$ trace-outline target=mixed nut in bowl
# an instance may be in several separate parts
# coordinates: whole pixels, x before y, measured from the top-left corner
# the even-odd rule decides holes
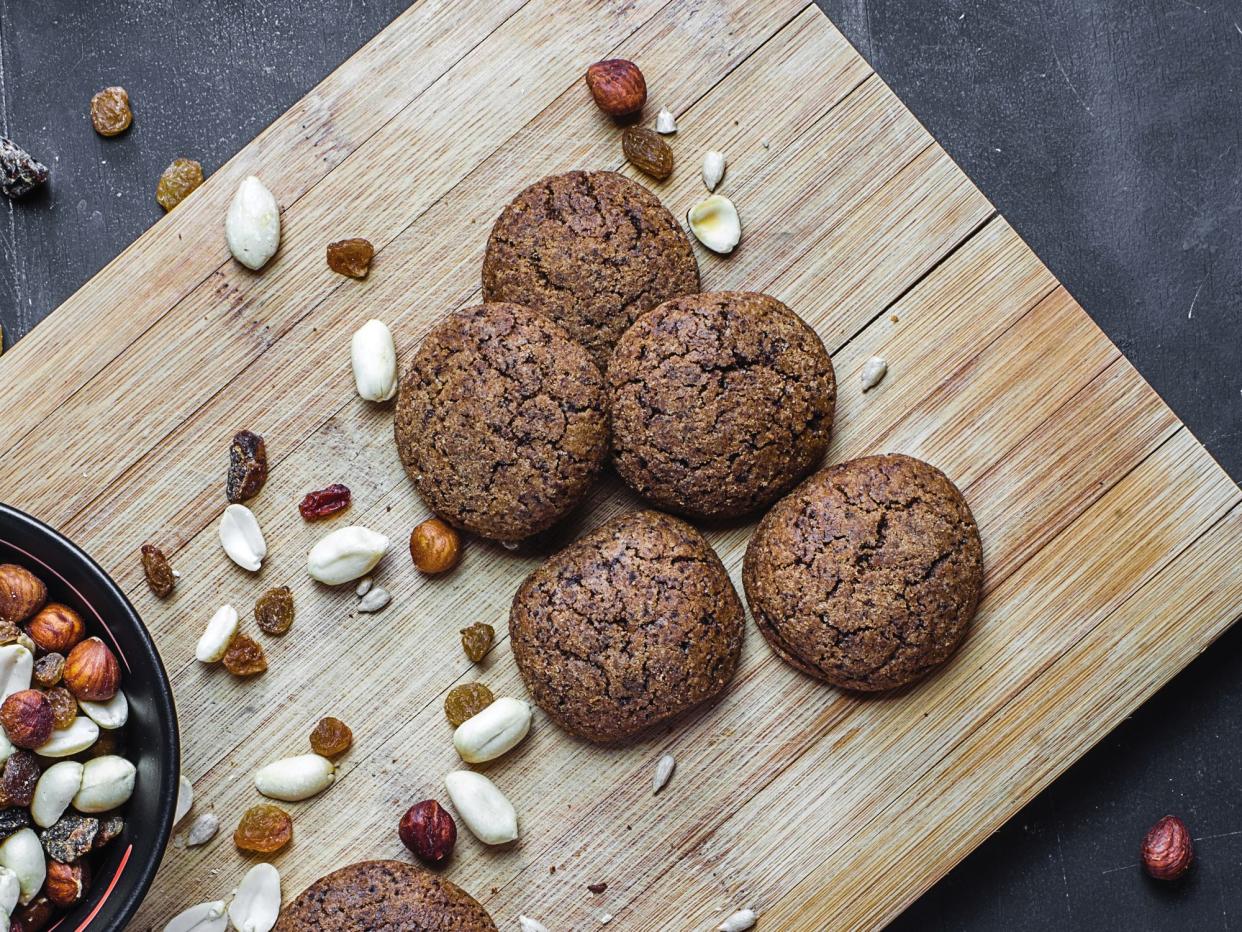
[[[122,930],[136,911],[156,872],[173,826],[179,775],[179,741],[170,685],[151,638],[124,594],[92,559],[57,532],[17,510],[0,505],[0,929]]]

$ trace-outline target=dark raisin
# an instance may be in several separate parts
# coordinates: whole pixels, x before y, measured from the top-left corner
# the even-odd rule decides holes
[[[11,917],[11,932],[41,932],[56,915],[57,909],[46,896],[39,896],[27,905],[19,908]]]
[[[351,493],[347,486],[340,484],[333,484],[321,490],[308,493],[299,505],[299,510],[303,518],[308,521],[318,520],[348,508],[351,502]]]
[[[259,435],[247,430],[243,430],[235,435],[230,446],[230,464],[227,477],[226,492],[228,501],[235,503],[246,501],[256,495],[262,488],[268,476],[268,466],[264,439]]]
[[[33,670],[33,679],[37,685],[46,689],[51,689],[59,684],[63,676],[65,657],[58,653],[53,652],[45,655],[35,662]]]
[[[97,850],[105,846],[121,834],[125,826],[124,818],[116,814],[102,818],[99,829],[95,837],[92,848]]]
[[[71,864],[91,850],[100,826],[99,819],[75,815],[69,815],[63,817],[52,826],[42,831],[40,837],[45,851],[50,858]]]
[[[0,135],[0,192],[11,198],[19,198],[46,182],[49,175],[48,168],[8,138]]]
[[[327,263],[332,270],[340,274],[356,278],[364,278],[368,273],[374,254],[374,247],[368,240],[361,238],[354,238],[330,243],[327,248]]]
[[[283,635],[289,630],[294,620],[295,612],[292,593],[288,587],[278,587],[267,590],[256,602],[254,609],[254,616],[260,629],[270,635]]]
[[[3,773],[0,777],[0,807],[29,807],[33,798],[34,790],[41,773],[36,756],[29,751],[17,750],[5,762]]]
[[[0,811],[0,840],[4,839],[23,828],[29,827],[31,823],[29,811],[21,807],[10,807]]]
[[[147,584],[153,593],[160,598],[166,598],[173,590],[177,579],[165,555],[159,547],[150,543],[144,543],[141,548],[141,560]]]
[[[671,148],[658,134],[647,128],[632,126],[624,130],[622,138],[623,151],[626,158],[641,171],[659,180],[667,179],[673,170],[673,156]]]

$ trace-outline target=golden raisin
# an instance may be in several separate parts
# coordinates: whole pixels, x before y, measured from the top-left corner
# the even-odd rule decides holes
[[[343,753],[352,746],[353,737],[351,729],[343,722],[333,717],[324,717],[317,724],[310,735],[310,743],[312,750],[316,753],[326,757],[333,757]]]
[[[45,695],[52,709],[55,728],[60,729],[69,727],[77,716],[78,707],[77,702],[71,693],[65,687],[57,687],[46,690]]]
[[[141,548],[141,561],[148,586],[157,597],[164,598],[171,594],[175,585],[176,578],[170,565],[165,555],[159,547],[150,543],[144,543]]]
[[[62,680],[65,663],[65,657],[58,653],[53,652],[45,655],[35,662],[33,669],[33,679],[36,685],[48,689],[57,685]]]
[[[254,616],[260,629],[270,635],[283,635],[289,630],[294,620],[295,612],[292,593],[288,587],[278,587],[267,590],[257,601],[254,608]]]
[[[131,125],[132,115],[127,92],[123,87],[114,86],[105,88],[94,95],[91,100],[90,109],[92,123],[96,131],[102,136],[114,136],[124,131]]]
[[[224,667],[235,676],[251,676],[264,672],[267,668],[267,662],[265,654],[261,646],[246,634],[238,634],[233,640],[222,659]]]
[[[289,844],[293,835],[293,823],[288,813],[276,806],[268,804],[261,804],[252,807],[246,811],[234,833],[234,844],[242,851],[259,854],[269,854],[277,852]]]
[[[157,203],[166,211],[170,211],[192,192],[203,183],[204,177],[201,164],[197,161],[185,158],[176,158],[162,173],[157,184],[156,197]]]
[[[364,278],[368,273],[374,254],[374,246],[365,238],[353,238],[330,243],[327,248],[327,264],[334,272],[354,278]]]
[[[450,690],[445,699],[444,706],[446,717],[455,728],[494,702],[494,696],[488,687],[481,683],[463,683]]]
[[[671,148],[656,132],[643,127],[631,126],[624,130],[622,138],[623,151],[627,160],[641,171],[659,180],[667,179],[673,170],[673,156]]]
[[[481,661],[491,646],[494,638],[494,628],[490,625],[483,623],[475,623],[466,628],[461,630],[461,639],[464,651],[471,661],[477,663]]]

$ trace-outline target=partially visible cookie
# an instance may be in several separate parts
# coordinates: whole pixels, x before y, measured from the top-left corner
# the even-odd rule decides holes
[[[720,560],[705,539],[690,525],[656,511],[635,511],[618,516],[548,560],[527,578],[514,597],[509,624],[512,651],[521,673],[536,702],[567,731],[596,742],[615,742],[635,735],[721,693],[734,673],[743,638],[743,607]]]
[[[625,482],[660,508],[699,518],[718,519],[736,517],[759,510],[779,498],[819,464],[829,445],[835,405],[835,382],[831,358],[817,334],[783,303],[767,295],[745,292],[719,292],[684,296],[665,302],[643,316],[622,336],[611,357],[607,374],[613,432],[613,463]]]
[[[902,454],[854,459],[817,472],[768,511],[748,546],[743,567],[744,588],[755,621],[773,649],[793,666],[842,688],[869,691],[888,690],[915,681],[949,657],[961,640],[980,600],[983,582],[982,548],[975,520],[961,493],[943,473],[926,463]]]
[[[451,315],[427,335],[402,381],[394,419],[396,443],[404,467],[424,501],[441,518],[458,527],[491,539],[513,543],[545,529],[570,512],[582,500],[602,465],[608,446],[608,419],[602,375],[585,350],[551,320],[522,306],[496,303],[471,307]]]
[[[639,315],[670,297],[699,291],[698,265],[687,234],[654,194],[620,174],[604,171],[576,171],[548,177],[526,188],[502,211],[489,236],[482,274],[483,300],[517,302],[548,315],[587,348],[602,370],[607,365],[608,355],[619,337]]]
[[[497,932],[497,927],[483,906],[458,886],[434,873],[401,861],[364,861],[341,868],[316,881],[282,910],[273,932],[458,932]]]

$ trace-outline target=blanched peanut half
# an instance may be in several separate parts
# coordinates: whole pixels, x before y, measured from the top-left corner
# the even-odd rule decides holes
[[[0,866],[12,871],[18,879],[20,893],[18,902],[25,906],[31,901],[42,887],[46,878],[46,862],[41,842],[35,832],[29,828],[23,828],[6,839],[0,846]]]
[[[30,810],[33,821],[42,828],[50,827],[57,822],[78,792],[82,784],[83,764],[72,761],[61,761],[51,766],[40,776],[36,785]]]
[[[0,908],[6,916],[10,915],[17,906],[20,895],[20,883],[16,873],[7,868],[0,867]]]
[[[377,402],[390,400],[395,396],[398,384],[396,351],[392,333],[382,321],[371,319],[354,334],[351,341],[351,362],[358,393],[363,399]]]
[[[89,748],[97,741],[100,733],[99,727],[87,717],[79,716],[66,728],[54,730],[48,742],[35,749],[36,754],[46,757],[60,758],[71,756]]]
[[[502,696],[456,728],[453,739],[454,746],[462,760],[471,763],[481,763],[498,758],[520,743],[527,734],[531,723],[531,708],[525,701]]]
[[[13,753],[15,748],[4,733],[0,728],[0,765],[3,765]]]
[[[224,509],[219,526],[219,537],[223,548],[231,560],[248,571],[256,572],[261,568],[261,564],[267,553],[267,546],[256,518],[248,507],[238,504],[230,504]]]
[[[18,644],[0,645],[0,701],[16,693],[30,688],[33,669],[33,655],[29,650]]]
[[[72,801],[75,808],[81,812],[89,814],[105,812],[123,805],[132,796],[136,775],[135,764],[117,755],[104,755],[84,763],[80,789]]]
[[[165,926],[163,932],[227,932],[228,918],[225,901],[212,901],[192,906],[176,916]]]
[[[352,581],[369,573],[386,553],[390,540],[385,536],[361,526],[349,526],[332,532],[316,543],[308,555],[307,564],[308,574],[316,580],[328,585],[338,585]]]
[[[82,711],[101,728],[107,730],[114,730],[123,727],[128,719],[128,703],[125,695],[122,691],[118,690],[112,699],[102,702],[79,700],[79,705]]]
[[[505,844],[518,838],[517,814],[512,805],[494,783],[481,774],[471,771],[454,771],[445,776],[445,786],[452,802],[458,813],[469,829],[481,842],[491,845]]]
[[[251,868],[246,874],[238,888],[228,911],[230,920],[237,932],[269,932],[276,923],[281,903],[280,877],[275,867],[267,863],[260,863]]]
[[[253,174],[243,180],[229,206],[225,220],[226,240],[231,253],[238,262],[253,270],[261,269],[276,252],[280,241],[280,210],[272,192]]]
[[[238,614],[233,606],[225,604],[215,612],[197,643],[195,654],[197,660],[203,663],[214,663],[221,660],[240,629]]]
[[[284,801],[300,801],[318,794],[331,785],[334,779],[335,767],[331,761],[319,754],[306,754],[276,761],[261,768],[255,775],[255,785],[259,792],[267,797]]]

